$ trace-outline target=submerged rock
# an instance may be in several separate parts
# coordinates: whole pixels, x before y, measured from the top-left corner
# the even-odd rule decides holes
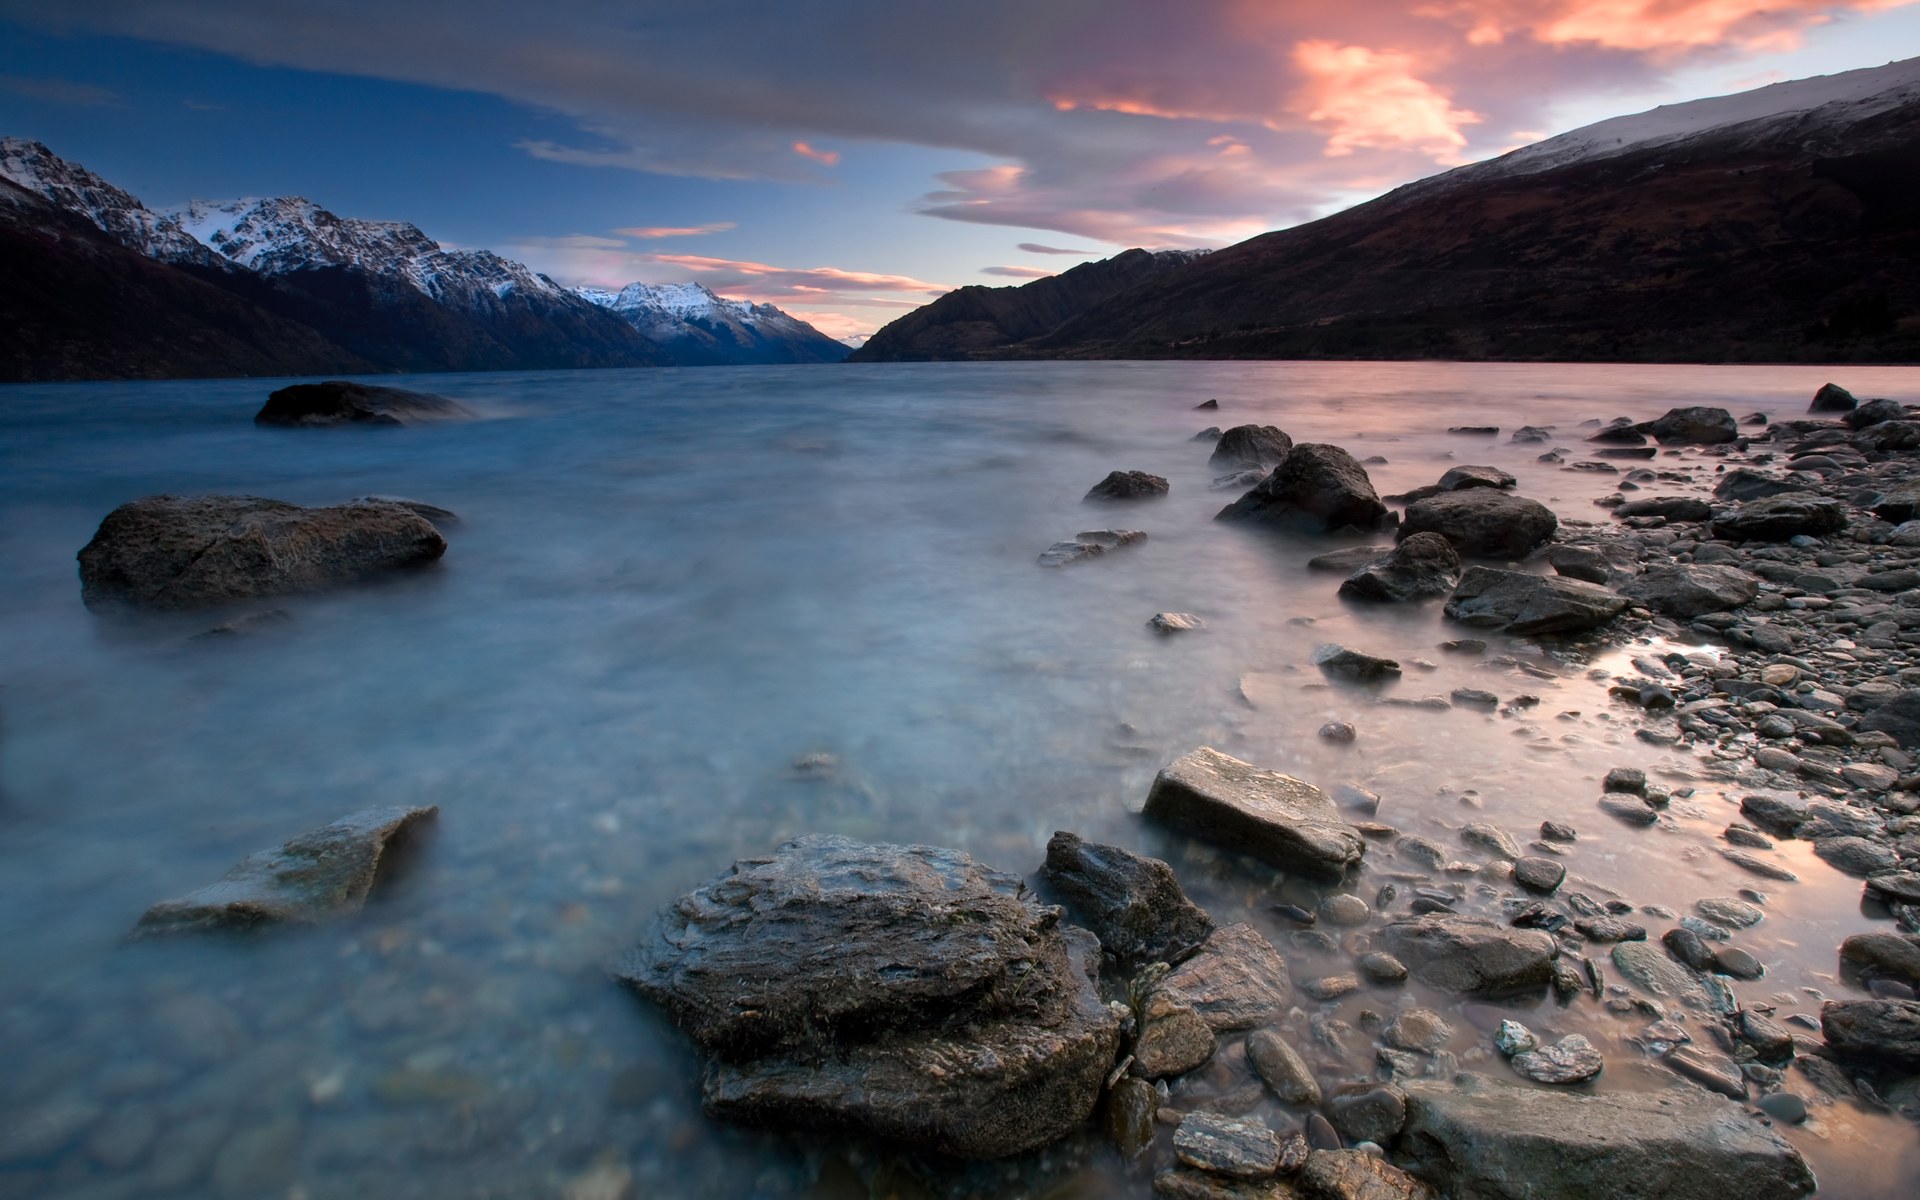
[[[1313,664],[1330,675],[1359,682],[1376,682],[1399,677],[1401,672],[1400,664],[1395,660],[1369,654],[1334,644],[1325,644],[1316,648],[1312,656]]]
[[[1159,772],[1145,804],[1146,817],[1240,853],[1246,853],[1283,869],[1323,877],[1337,877],[1361,861],[1365,845],[1358,830],[1340,819],[1331,799],[1317,787],[1295,778],[1258,767],[1205,746],[1178,759]]]
[[[1264,481],[1216,515],[1218,520],[1247,522],[1319,533],[1334,532],[1348,527],[1365,532],[1379,530],[1387,524],[1388,510],[1379,498],[1363,466],[1346,451],[1333,445],[1305,443],[1295,445],[1282,463]]]
[[[1485,1085],[1469,1092],[1441,1084],[1409,1085],[1409,1122],[1399,1144],[1414,1169],[1453,1196],[1478,1200],[1536,1200],[1542,1196],[1609,1197],[1625,1200],[1797,1200],[1814,1192],[1815,1179],[1801,1155],[1774,1131],[1722,1098],[1684,1091],[1591,1095],[1531,1088]]]
[[[1340,585],[1339,595],[1352,599],[1383,602],[1403,602],[1441,597],[1449,594],[1460,581],[1462,566],[1459,554],[1445,537],[1435,533],[1416,533],[1406,538],[1383,557],[1373,557]]]
[[[1447,914],[1431,914],[1388,923],[1380,932],[1380,945],[1407,964],[1415,976],[1433,986],[1451,993],[1495,998],[1539,990],[1550,984],[1557,948],[1552,936],[1540,931],[1508,928],[1483,919]]]
[[[387,807],[363,810],[295,838],[277,849],[248,856],[221,880],[178,899],[157,903],[144,914],[134,931],[137,936],[218,929],[244,929],[283,923],[312,923],[360,909],[377,880],[387,853],[419,824],[437,815],[437,806],[411,808]]]
[[[350,424],[394,426],[473,418],[474,412],[457,402],[437,395],[351,381],[329,381],[294,385],[272,392],[253,420],[261,426],[311,427]]]
[[[1210,915],[1186,897],[1168,864],[1115,847],[1087,842],[1073,833],[1061,831],[1051,837],[1042,874],[1044,881],[1100,939],[1103,947],[1125,967],[1154,962],[1179,963],[1201,945],[1216,927]]]
[[[1604,625],[1626,610],[1628,599],[1598,585],[1560,576],[1540,576],[1482,566],[1469,567],[1443,609],[1448,616],[1474,627],[1504,629],[1519,635],[1584,632]]]
[[[1086,1119],[1098,1100],[1119,1041],[1119,1020],[1100,999],[1090,969],[1098,945],[1083,931],[1061,928],[1058,909],[1038,904],[1018,877],[986,869],[962,852],[923,846],[870,845],[842,837],[813,835],[784,844],[770,857],[739,861],[725,874],[662,911],[655,931],[617,966],[617,977],[663,1007],[712,1058],[703,1084],[708,1111],[717,1117],[796,1129],[870,1134],[961,1158],[994,1158],[1046,1145]]]
[[[116,607],[185,610],[266,596],[322,590],[386,572],[425,565],[443,556],[448,544],[432,523],[401,502],[361,501],[313,509],[261,497],[154,495],[119,506],[104,519],[91,541],[78,554],[83,603],[94,610]]]
[[[1041,566],[1058,567],[1100,556],[1112,550],[1146,541],[1146,532],[1135,530],[1107,529],[1081,532],[1073,540],[1054,543],[1040,554],[1038,561]]]
[[[1175,1132],[1173,1142],[1175,1153],[1182,1162],[1214,1173],[1243,1178],[1270,1176],[1277,1172],[1281,1147],[1279,1138],[1270,1128],[1255,1120],[1241,1120],[1206,1112],[1191,1112],[1186,1114]]]
[[[1126,471],[1116,470],[1092,487],[1084,497],[1083,501],[1128,501],[1163,497],[1170,493],[1170,484],[1165,478],[1142,471]]]
[[[1521,559],[1552,540],[1558,528],[1558,518],[1544,504],[1494,488],[1477,487],[1426,498],[1408,506],[1399,536],[1403,540],[1421,532],[1442,535],[1463,557],[1506,559]]]
[[[1229,428],[1220,438],[1208,461],[1210,467],[1221,470],[1234,469],[1258,469],[1277,465],[1285,460],[1293,448],[1292,437],[1277,427],[1248,424]]]

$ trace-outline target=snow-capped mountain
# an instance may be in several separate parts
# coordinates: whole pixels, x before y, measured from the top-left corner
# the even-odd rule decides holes
[[[726,363],[838,362],[846,357],[849,348],[775,306],[721,297],[699,283],[651,284],[635,282],[616,291],[587,287],[574,289],[584,299],[621,315],[642,334],[671,351],[676,360],[691,365]]]
[[[189,263],[223,270],[225,261],[180,226],[175,218],[148,210],[138,199],[80,166],[61,159],[40,142],[14,137],[0,138],[0,175],[28,191],[41,196],[59,208],[86,218],[124,246],[162,261]]]

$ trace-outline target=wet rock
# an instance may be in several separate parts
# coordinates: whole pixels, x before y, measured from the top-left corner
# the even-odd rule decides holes
[[[1459,583],[1462,569],[1460,557],[1449,541],[1438,534],[1418,533],[1403,540],[1389,553],[1362,566],[1340,585],[1339,594],[1350,599],[1383,602],[1407,602],[1446,596]]]
[[[703,1083],[708,1112],[723,1119],[817,1131],[866,1133],[957,1157],[994,1158],[1046,1145],[1090,1116],[1116,1054],[1120,1022],[1100,999],[1090,969],[1097,950],[1092,935],[1060,928],[1059,910],[1036,903],[1018,877],[986,869],[963,853],[929,847],[872,845],[816,834],[784,844],[769,857],[741,860],[727,873],[663,911],[652,934],[617,966],[616,976],[661,1006],[712,1057]]]
[[[1868,893],[1883,902],[1894,902],[1912,905],[1920,903],[1920,872],[1908,871],[1898,871],[1885,873],[1869,877],[1866,884]]]
[[[1715,537],[1733,541],[1785,542],[1796,536],[1820,537],[1837,533],[1846,526],[1846,511],[1843,503],[1802,492],[1782,494],[1747,502],[1731,513],[1712,521],[1712,531]]]
[[[1273,1029],[1260,1029],[1249,1035],[1246,1044],[1247,1056],[1257,1074],[1283,1103],[1296,1106],[1316,1107],[1321,1103],[1322,1089],[1313,1074],[1299,1054]]]
[[[1495,1032],[1494,1041],[1496,1048],[1504,1055],[1511,1056],[1536,1050],[1540,1045],[1537,1036],[1523,1024],[1510,1019],[1502,1019]]]
[[[1725,1056],[1696,1047],[1680,1047],[1670,1051],[1663,1060],[1666,1065],[1680,1075],[1709,1090],[1737,1101],[1745,1100],[1746,1082],[1738,1064]]]
[[[1762,828],[1783,836],[1791,836],[1808,817],[1808,810],[1805,802],[1789,797],[1756,794],[1743,797],[1741,803],[1741,813]]]
[[[1674,1002],[1702,1012],[1731,1012],[1733,1006],[1723,984],[1688,968],[1668,955],[1663,947],[1647,941],[1628,941],[1614,945],[1611,952],[1614,966],[1621,976],[1644,993],[1660,1000]]]
[[[1079,533],[1074,540],[1054,543],[1038,557],[1041,566],[1059,567],[1101,556],[1111,550],[1145,541],[1147,536],[1144,532],[1135,530],[1108,529]]]
[[[1519,1087],[1486,1086],[1466,1092],[1441,1084],[1409,1085],[1409,1124],[1400,1144],[1414,1169],[1451,1195],[1496,1200],[1532,1200],[1534,1196],[1657,1197],[1661,1200],[1797,1200],[1814,1192],[1814,1176],[1797,1151],[1777,1134],[1722,1098],[1676,1091],[1595,1095]]]
[[[1784,882],[1795,882],[1798,877],[1794,872],[1748,852],[1729,848],[1720,848],[1721,856],[1730,862],[1756,875]]]
[[[1636,430],[1651,436],[1663,445],[1676,444],[1716,445],[1734,441],[1739,437],[1737,425],[1731,413],[1724,409],[1697,406],[1672,409],[1658,419],[1635,426]]]
[[[1516,882],[1528,890],[1543,894],[1550,894],[1559,888],[1566,875],[1565,867],[1554,859],[1541,856],[1523,856],[1514,862],[1514,877]]]
[[[1778,1092],[1761,1098],[1756,1105],[1769,1116],[1788,1124],[1801,1124],[1808,1118],[1808,1110],[1805,1101],[1799,1096],[1790,1092]]]
[[[1160,1099],[1153,1085],[1140,1077],[1128,1076],[1118,1081],[1107,1095],[1104,1108],[1105,1125],[1109,1138],[1125,1158],[1135,1159],[1152,1144],[1154,1136],[1153,1123]]]
[[[1759,923],[1765,916],[1764,910],[1743,900],[1732,897],[1708,897],[1696,901],[1695,908],[1700,915],[1713,922],[1731,929],[1747,928]]]
[[[219,881],[181,898],[156,903],[143,915],[134,932],[138,936],[222,929],[245,929],[281,923],[313,923],[361,908],[377,880],[387,854],[424,822],[437,815],[437,806],[418,808],[377,808],[364,810],[290,840],[281,848],[250,855]]]
[[[1266,938],[1249,925],[1240,923],[1216,929],[1197,953],[1157,985],[1190,1004],[1216,1032],[1254,1028],[1271,1021],[1286,1010],[1292,983],[1284,959]]]
[[[1908,417],[1905,408],[1897,402],[1889,399],[1874,399],[1861,404],[1842,418],[1851,429],[1860,430],[1891,421],[1899,421]]]
[[[1384,528],[1389,512],[1376,493],[1364,468],[1344,449],[1326,444],[1305,443],[1295,445],[1285,460],[1264,481],[1218,514],[1218,520],[1237,521],[1323,533],[1350,527],[1365,532]]]
[[[437,395],[350,381],[330,381],[289,386],[272,392],[253,420],[257,425],[291,427],[314,427],[353,424],[375,426],[405,426],[439,421],[469,419],[475,416],[473,411],[455,401]]]
[[[1423,499],[1408,506],[1399,535],[1403,541],[1419,533],[1435,533],[1447,540],[1462,557],[1505,559],[1519,559],[1551,541],[1558,527],[1558,519],[1544,504],[1492,488],[1473,488]]]
[[[1042,877],[1047,885],[1100,940],[1103,948],[1127,968],[1156,961],[1179,963],[1200,946],[1216,926],[1209,914],[1187,899],[1168,864],[1115,847],[1087,842],[1071,832],[1056,832],[1049,841]]]
[[[1483,689],[1469,688],[1456,688],[1449,695],[1449,699],[1458,706],[1487,709],[1498,708],[1500,698],[1494,693]]]
[[[1343,722],[1330,722],[1319,727],[1318,735],[1322,740],[1343,744],[1352,744],[1357,738],[1357,731],[1353,725]]]
[[[1485,822],[1470,822],[1460,829],[1460,840],[1469,847],[1487,854],[1498,860],[1513,861],[1521,857],[1521,850],[1517,842],[1510,834],[1496,826]]]
[[[1663,496],[1629,501],[1613,509],[1615,518],[1660,517],[1669,521],[1700,522],[1708,520],[1712,514],[1711,506],[1707,502],[1696,497]]]
[[[1371,907],[1360,897],[1345,892],[1326,897],[1319,907],[1319,915],[1332,925],[1344,928],[1352,928],[1366,924],[1372,915]]]
[[[1126,471],[1116,470],[1092,487],[1084,497],[1083,501],[1131,501],[1163,497],[1170,493],[1170,484],[1165,478],[1141,471]]]
[[[1206,1112],[1189,1112],[1174,1133],[1174,1149],[1181,1162],[1208,1171],[1241,1178],[1250,1178],[1273,1175],[1278,1167],[1280,1140],[1273,1131],[1258,1121],[1233,1119]]]
[[[1399,677],[1401,673],[1400,664],[1396,661],[1333,644],[1317,646],[1311,661],[1325,673],[1354,681],[1370,683]]]
[[[1539,931],[1509,929],[1481,919],[1447,914],[1433,914],[1388,923],[1380,932],[1382,946],[1408,964],[1413,973],[1432,986],[1450,993],[1498,998],[1542,989],[1550,982],[1556,947],[1552,937]]]
[[[1627,824],[1639,827],[1650,827],[1658,821],[1658,813],[1639,798],[1611,792],[1600,799],[1598,805],[1603,811]]]
[[[1723,947],[1713,951],[1711,969],[1715,973],[1747,981],[1758,979],[1765,973],[1764,965],[1751,953],[1735,947]]]
[[[1914,986],[1920,986],[1920,938],[1888,933],[1866,933],[1848,937],[1842,944],[1839,951],[1841,959],[1870,978],[1890,978],[1900,980]]]
[[[1689,929],[1676,928],[1667,931],[1662,937],[1662,943],[1675,959],[1697,972],[1711,971],[1714,961],[1714,952],[1700,935]]]
[[[1813,843],[1816,854],[1838,870],[1862,878],[1892,870],[1898,863],[1898,855],[1889,847],[1857,835],[1819,839]]]
[[[1433,1200],[1434,1192],[1424,1183],[1380,1158],[1360,1150],[1327,1150],[1311,1153],[1299,1175],[1297,1193],[1307,1200]]]
[[[1236,1179],[1184,1166],[1177,1166],[1153,1176],[1154,1193],[1165,1200],[1297,1200],[1297,1194],[1288,1184],[1272,1178]]]
[[[1406,1095],[1398,1086],[1356,1085],[1339,1091],[1330,1097],[1327,1105],[1328,1115],[1333,1125],[1348,1139],[1356,1142],[1365,1141],[1386,1144],[1400,1132],[1406,1121]]]
[[[1523,426],[1514,430],[1510,438],[1510,443],[1529,444],[1539,444],[1553,441],[1553,427],[1545,427]]]
[[[1627,599],[1597,585],[1563,577],[1545,577],[1475,565],[1466,570],[1458,587],[1444,607],[1447,615],[1466,624],[1484,628],[1502,628],[1519,635],[1584,632],[1606,624],[1627,608]]]
[[[1844,388],[1830,382],[1823,385],[1815,394],[1807,411],[1811,413],[1842,412],[1852,411],[1858,403],[1855,397]]]
[[[1572,1033],[1553,1044],[1515,1054],[1509,1061],[1514,1070],[1524,1077],[1542,1084],[1569,1085],[1583,1083],[1597,1077],[1604,1067],[1604,1059],[1584,1036]]]
[[[1826,1001],[1821,1009],[1821,1026],[1827,1045],[1840,1057],[1876,1067],[1900,1069],[1910,1073],[1920,1071],[1920,1001],[1879,999],[1862,1001]]]
[[[1178,759],[1160,772],[1146,801],[1145,815],[1150,819],[1281,868],[1323,877],[1338,877],[1360,861],[1365,847],[1358,830],[1341,820],[1331,800],[1316,787],[1286,775],[1257,767],[1205,746]]]
[[[1792,1036],[1783,1027],[1761,1014],[1745,1010],[1740,1017],[1739,1024],[1741,1037],[1753,1047],[1763,1062],[1782,1063],[1793,1057],[1795,1048]]]
[[[1293,448],[1292,438],[1278,427],[1250,425],[1232,427],[1222,434],[1208,461],[1209,466],[1217,470],[1260,468],[1275,466],[1285,461]]]
[[[1861,732],[1882,732],[1894,737],[1903,749],[1920,751],[1920,690],[1910,689],[1901,692],[1860,719],[1859,728]]]
[[[1442,475],[1437,486],[1444,491],[1457,491],[1478,488],[1511,489],[1518,483],[1513,475],[1494,467],[1478,465],[1463,465],[1451,468]]]
[[[1309,570],[1351,574],[1356,570],[1385,557],[1394,549],[1389,546],[1363,545],[1343,548],[1317,555],[1308,560],[1307,565]]]
[[[1152,629],[1162,634],[1170,634],[1205,629],[1205,622],[1200,618],[1190,613],[1161,612],[1154,615],[1147,623]]]
[[[1363,955],[1358,964],[1363,974],[1372,982],[1386,984],[1402,982],[1408,977],[1409,971],[1406,965],[1392,955],[1377,951]]]
[[[1141,1031],[1134,1052],[1134,1069],[1142,1076],[1152,1079],[1182,1075],[1206,1063],[1216,1051],[1216,1039],[1212,1029],[1196,1010],[1176,993],[1156,987],[1143,1001],[1140,1016]]]
[[[1382,1029],[1381,1038],[1387,1045],[1403,1050],[1430,1054],[1442,1048],[1454,1035],[1454,1028],[1438,1013],[1422,1007],[1401,1012]]]
[[[78,556],[83,601],[90,609],[131,608],[180,611],[266,596],[317,591],[432,562],[443,556],[448,544],[430,522],[402,504],[380,501],[312,508],[256,497],[155,495],[124,504],[110,513]]]
[[[1728,566],[1682,564],[1649,570],[1623,586],[1622,593],[1658,613],[1681,619],[1689,619],[1707,613],[1724,611],[1751,603],[1758,594],[1759,581],[1745,572]]]
[[[1310,979],[1302,981],[1299,986],[1301,991],[1312,999],[1323,1002],[1330,1001],[1358,990],[1361,985],[1357,976],[1345,974]]]

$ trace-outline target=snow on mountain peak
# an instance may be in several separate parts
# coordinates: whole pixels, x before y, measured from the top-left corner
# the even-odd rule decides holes
[[[207,249],[170,216],[149,210],[135,197],[84,168],[59,157],[40,142],[16,137],[0,138],[0,175],[68,212],[83,216],[123,245],[160,260],[221,268],[225,265],[220,256]]]
[[[772,305],[722,297],[698,282],[655,284],[636,282],[615,290],[579,286],[573,290],[582,298],[618,313],[645,335],[666,345],[689,337],[698,342],[751,346],[780,341],[813,345],[817,354],[833,342],[812,326]]]

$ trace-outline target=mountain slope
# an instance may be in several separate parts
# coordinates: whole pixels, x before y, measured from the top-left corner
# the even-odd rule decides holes
[[[1006,347],[1049,332],[1073,316],[1132,287],[1193,263],[1201,255],[1188,251],[1150,252],[1133,248],[1106,260],[1079,265],[1061,274],[1023,285],[993,288],[978,285],[960,288],[886,325],[848,358],[848,362],[955,360],[995,356]]]
[[[714,365],[840,362],[847,357],[850,348],[774,306],[720,297],[700,284],[659,284],[631,283],[617,292],[585,287],[574,289],[582,298],[617,313],[681,365]]]

